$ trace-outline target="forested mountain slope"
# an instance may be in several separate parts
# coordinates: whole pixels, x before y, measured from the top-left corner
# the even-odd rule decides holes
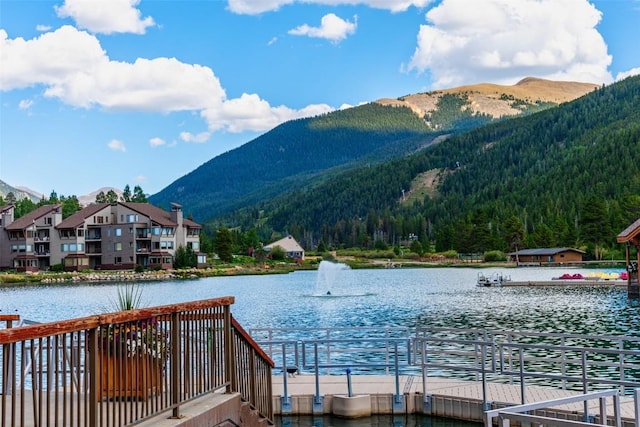
[[[162,206],[174,201],[182,204],[186,212],[192,213],[196,218],[206,219],[231,209],[260,201],[305,185],[312,179],[336,167],[382,161],[412,151],[429,142],[437,135],[430,131],[424,122],[408,109],[370,104],[313,118],[295,120],[285,123],[244,145],[212,159],[150,198],[151,203]]]
[[[493,249],[509,250],[515,242],[523,246],[613,246],[616,234],[640,215],[640,77],[634,77],[600,89],[575,101],[528,116],[487,125],[428,147],[417,154],[376,166],[349,171],[308,192],[300,192],[236,213],[219,223],[236,223],[245,227],[257,225],[264,229],[291,232],[309,248],[321,241],[330,246],[371,246],[378,238],[389,245],[414,232],[425,243],[435,240],[439,250],[452,249],[466,252]],[[411,188],[422,197],[407,197]],[[430,185],[429,191],[420,191],[420,186]],[[425,174],[430,174],[435,180],[424,180]]]
[[[185,211],[201,221],[302,188],[308,188],[328,179],[336,173],[364,165],[371,165],[405,156],[427,146],[438,136],[457,133],[517,114],[527,114],[577,97],[594,90],[595,84],[559,82],[528,78],[514,86],[505,86],[484,84],[404,96],[395,100],[384,100],[316,117],[287,122],[246,144],[212,159],[148,199],[152,203],[167,209],[171,201],[181,203]]]

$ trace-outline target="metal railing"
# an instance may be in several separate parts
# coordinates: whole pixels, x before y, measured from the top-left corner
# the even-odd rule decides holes
[[[232,318],[230,309],[233,296],[94,316],[57,322],[9,328],[0,330],[0,410],[0,426],[54,425],[61,426],[118,426],[131,425],[165,412],[179,418],[181,405],[215,391],[237,392],[264,416],[272,420],[273,414],[270,401],[264,399],[265,394],[271,395],[271,370],[273,363]]]
[[[490,406],[487,394],[487,383],[520,384],[521,403],[526,403],[526,388],[530,385],[541,385],[584,393],[597,392],[614,387],[623,395],[630,395],[640,384],[640,337],[548,333],[451,328],[418,328],[414,330],[407,328],[301,328],[251,329],[253,336],[275,362],[274,371],[281,370],[284,380],[284,406],[287,396],[287,371],[316,375],[316,399],[321,398],[318,376],[345,372],[345,368],[356,374],[394,374],[397,380],[399,375],[422,375],[423,393],[426,399],[429,377],[444,377],[481,382],[483,407],[487,410]]]
[[[620,398],[618,390],[603,391],[562,398],[486,411],[484,417],[484,426],[489,427],[494,426],[494,419],[497,419],[499,426],[511,426],[511,421],[525,425],[539,425],[563,427],[608,426],[612,422],[615,427],[623,427],[620,408]],[[568,405],[582,402],[584,409],[582,421],[556,418],[546,415],[545,410],[564,405]],[[589,401],[598,399],[599,416],[591,418],[586,410]],[[610,419],[607,415],[607,398],[612,398],[613,415]],[[638,404],[638,396],[636,391],[635,401],[636,413]]]
[[[404,408],[403,395],[400,390],[400,375],[408,370],[417,370],[412,364],[411,338],[410,329],[405,327],[389,327],[385,328],[366,327],[358,328],[258,328],[249,330],[251,334],[274,362],[274,371],[280,370],[283,377],[282,413],[287,413],[290,409],[291,401],[288,391],[288,375],[310,373],[315,376],[315,389],[313,402],[314,412],[322,412],[323,398],[320,383],[320,375],[343,374],[376,374],[394,375],[396,379],[393,405],[397,408]]]

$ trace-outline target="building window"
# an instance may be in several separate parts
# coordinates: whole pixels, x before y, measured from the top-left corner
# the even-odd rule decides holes
[[[117,251],[121,251],[122,249],[122,243],[120,242],[116,242],[114,245],[114,250]]]
[[[80,243],[72,243],[68,244],[61,244],[61,251],[64,252],[83,252],[84,250],[84,244]]]
[[[122,262],[122,258],[120,257],[115,257],[114,259],[114,263],[117,264],[121,264]]]
[[[138,222],[138,215],[130,214],[131,215],[127,215],[127,221],[125,222],[129,223]]]
[[[122,234],[122,229],[120,228],[116,228],[114,231],[114,235],[117,236],[121,236]]]
[[[51,225],[52,223],[52,218],[50,217],[45,217],[44,220],[45,225]]]

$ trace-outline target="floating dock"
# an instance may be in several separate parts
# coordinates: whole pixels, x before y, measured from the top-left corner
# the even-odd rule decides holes
[[[617,287],[626,288],[627,284],[627,280],[614,280],[592,279],[558,279],[556,280],[539,280],[517,281],[503,281],[502,286],[506,287],[529,286],[538,286],[542,287],[547,286],[582,287]]]
[[[400,376],[397,384],[393,375],[354,375],[352,386],[354,396],[370,396],[370,414],[391,414],[395,415],[420,414],[482,423],[484,410],[502,408],[522,404],[521,384],[501,384],[488,382],[486,386],[487,408],[483,404],[483,386],[481,381],[469,381],[446,378],[428,377],[424,388],[421,376]],[[333,414],[335,396],[344,396],[348,389],[346,377],[338,375],[320,376],[317,384],[313,375],[298,375],[286,378],[286,387],[282,376],[273,376],[273,403],[276,415],[284,416]],[[526,403],[538,402],[578,395],[577,391],[562,390],[550,387],[528,385],[525,389]],[[547,409],[547,416],[578,421],[583,421],[584,405],[576,403]],[[622,423],[623,427],[635,427],[635,405],[632,397],[621,397],[620,404]],[[598,413],[598,401],[590,401],[588,407],[589,414]],[[315,395],[319,391],[321,398],[318,402]],[[613,408],[609,407],[607,413],[614,414]],[[401,396],[395,395],[397,390]]]

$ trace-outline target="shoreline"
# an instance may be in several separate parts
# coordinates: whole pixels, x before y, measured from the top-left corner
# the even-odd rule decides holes
[[[19,273],[13,272],[0,272],[0,285],[23,284],[44,284],[89,282],[93,283],[102,282],[158,281],[171,280],[191,280],[210,277],[253,275],[287,274],[295,271],[316,270],[321,260],[309,258],[309,262],[301,264],[282,262],[275,263],[253,264],[223,265],[199,269],[163,270],[138,272],[131,270],[90,271],[70,272],[52,272],[48,271]],[[405,259],[364,259],[346,256],[348,257],[337,257],[334,262],[343,263],[354,269],[426,268],[475,268],[479,269],[494,268],[512,269],[517,268],[528,268],[529,266],[518,265],[514,262],[493,262],[489,263],[481,262],[442,261]],[[586,262],[578,264],[559,264],[537,265],[536,267],[564,268],[568,269],[581,268],[589,269],[606,268],[624,268],[626,264],[622,261],[613,261],[609,262]],[[579,284],[575,281],[554,281],[550,285],[558,286],[562,282],[571,282],[562,285]]]

